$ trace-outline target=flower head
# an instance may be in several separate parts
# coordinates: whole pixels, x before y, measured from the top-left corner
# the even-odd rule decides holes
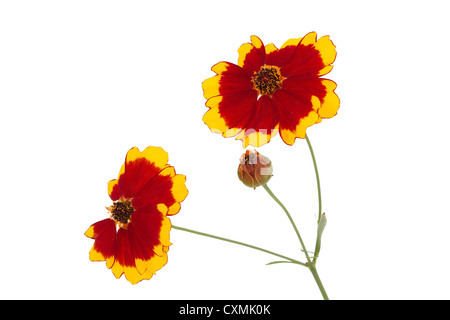
[[[269,181],[272,176],[273,171],[272,166],[270,159],[262,155],[255,150],[246,150],[246,152],[241,155],[237,173],[239,178],[246,186],[254,188],[265,184]]]
[[[171,223],[168,217],[178,213],[180,209],[180,203],[184,200],[188,193],[185,183],[185,175],[176,174],[174,167],[168,165],[168,154],[160,147],[149,147],[141,152],[135,147],[128,151],[124,164],[119,173],[118,179],[113,180],[108,183],[109,196],[113,202],[111,206],[107,207],[110,217],[95,223],[89,227],[84,235],[95,240],[94,244],[88,255],[91,261],[106,261],[107,268],[111,269],[116,278],[120,278],[123,273],[127,280],[134,284],[144,279],[149,279],[167,263],[167,253],[170,245],[169,234],[171,227]]]
[[[327,35],[319,39],[314,31],[301,38],[287,40],[279,50],[273,43],[265,46],[257,36],[251,36],[251,43],[245,43],[238,50],[239,55],[238,64],[219,62],[211,68],[217,74],[206,80],[202,84],[208,110],[202,119],[214,133],[221,133],[225,137],[235,137],[243,141],[243,147],[250,145],[258,147],[268,142],[279,131],[282,139],[286,144],[293,145],[296,138],[304,138],[308,127],[319,122],[324,118],[331,118],[336,114],[340,104],[338,96],[334,92],[336,85],[333,81],[320,78],[331,71],[336,55],[335,47]]]

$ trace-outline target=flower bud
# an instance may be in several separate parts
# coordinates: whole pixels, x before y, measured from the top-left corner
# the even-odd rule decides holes
[[[237,173],[239,178],[246,186],[254,188],[265,184],[269,181],[272,176],[273,171],[272,166],[270,159],[262,155],[255,150],[246,150],[246,152],[240,156],[240,163],[238,167]]]

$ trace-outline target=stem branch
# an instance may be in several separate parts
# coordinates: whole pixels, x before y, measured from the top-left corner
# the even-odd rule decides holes
[[[294,263],[302,265],[307,267],[307,264],[303,263],[299,261],[282,255],[262,248],[237,241],[217,236],[185,228],[172,225],[172,228],[175,229],[187,232],[216,239],[236,244],[247,247],[267,253],[287,260]]]
[[[327,300],[329,299],[327,294],[318,274],[314,264],[312,263],[310,259],[306,248],[299,232],[291,216],[286,208],[281,202],[273,193],[267,185],[266,183],[265,185],[263,185],[264,188],[275,201],[283,209],[291,223],[296,233],[304,253],[308,262],[307,266],[311,272],[315,280],[324,299]]]

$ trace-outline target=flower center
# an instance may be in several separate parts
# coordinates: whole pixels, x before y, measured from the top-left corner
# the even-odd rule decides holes
[[[272,95],[277,89],[281,88],[284,78],[281,74],[280,70],[277,66],[263,65],[259,71],[254,74],[252,81],[254,85],[254,89],[261,95]]]
[[[132,213],[134,212],[134,208],[132,206],[130,201],[125,201],[123,202],[119,200],[119,201],[115,202],[109,209],[112,215],[110,216],[116,221],[125,224],[129,222],[130,222],[130,218]]]

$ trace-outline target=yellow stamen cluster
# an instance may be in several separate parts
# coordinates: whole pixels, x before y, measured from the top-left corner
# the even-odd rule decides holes
[[[112,206],[107,208],[111,213],[111,218],[113,219],[120,224],[126,224],[130,222],[130,218],[132,213],[134,212],[134,208],[132,206],[131,201],[121,199],[118,201],[114,202]]]
[[[254,89],[261,95],[272,95],[277,89],[281,88],[284,78],[281,74],[280,70],[277,66],[263,65],[259,71],[254,74],[252,81],[254,85]]]

